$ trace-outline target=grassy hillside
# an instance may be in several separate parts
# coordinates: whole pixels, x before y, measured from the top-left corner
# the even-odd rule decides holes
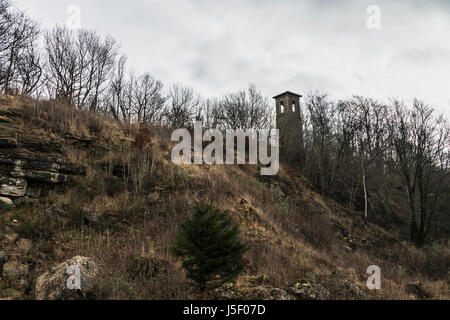
[[[0,175],[11,175],[13,166],[21,159],[58,164],[58,172],[35,167],[24,172],[28,193],[18,197],[10,196],[15,206],[0,210],[0,252],[8,253],[8,261],[16,261],[29,270],[16,279],[4,276],[0,277],[0,298],[34,298],[36,277],[75,255],[90,257],[101,267],[101,274],[85,297],[101,299],[187,299],[198,297],[186,279],[180,262],[173,258],[169,249],[178,226],[196,201],[208,202],[221,209],[228,210],[234,221],[240,225],[243,237],[251,248],[245,257],[246,269],[236,283],[209,293],[209,298],[298,298],[292,292],[293,287],[305,287],[310,299],[450,299],[448,277],[450,254],[448,246],[429,246],[417,248],[401,240],[400,234],[363,220],[361,212],[355,212],[317,194],[307,181],[292,168],[283,164],[277,176],[260,176],[258,167],[250,165],[174,165],[170,159],[171,146],[169,129],[160,127],[145,128],[118,123],[98,115],[49,102],[41,102],[23,97],[0,96],[0,137],[9,143],[0,144]],[[382,273],[382,289],[370,291],[366,287],[368,265],[379,265]],[[54,181],[36,173],[53,172]],[[0,258],[0,276],[3,267]]]

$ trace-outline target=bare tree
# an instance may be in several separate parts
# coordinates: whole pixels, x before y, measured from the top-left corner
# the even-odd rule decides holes
[[[355,147],[358,159],[364,195],[364,218],[368,219],[368,212],[369,198],[367,181],[368,179],[368,169],[376,164],[380,164],[380,159],[382,162],[382,156],[388,145],[389,136],[387,134],[387,128],[386,124],[387,118],[387,106],[383,105],[372,99],[359,96],[355,96],[351,100],[347,102],[350,109],[355,118]]]
[[[389,124],[393,139],[392,141],[395,154],[393,161],[394,167],[401,177],[407,194],[410,210],[410,240],[420,245],[424,242],[432,224],[432,219],[442,192],[439,181],[449,174],[448,161],[449,139],[449,126],[442,116],[435,118],[433,108],[416,99],[411,110],[406,109],[400,102],[394,100],[395,114]]]
[[[114,69],[118,48],[117,44],[112,38],[108,37],[102,40],[98,34],[94,32],[85,30],[73,31],[66,28],[57,26],[52,31],[47,33],[45,38],[46,42],[45,50],[47,63],[46,66],[46,81],[50,96],[72,103],[79,108],[87,107],[91,110],[96,110],[99,105],[100,96],[105,90]]]
[[[357,96],[334,104],[326,95],[315,92],[307,96],[304,121],[306,165],[302,172],[322,192],[341,202],[349,202],[352,209],[354,205],[362,210],[366,219],[370,209],[374,214],[374,221],[379,221],[378,211],[386,215],[382,218],[389,222],[389,212],[395,213],[390,200],[395,198],[395,203],[399,200],[398,185],[400,180],[409,210],[410,240],[420,245],[425,242],[433,225],[437,231],[437,221],[447,221],[448,208],[445,204],[450,183],[449,158],[449,126],[442,116],[436,117],[433,109],[422,102],[416,100],[410,110],[398,101],[394,101],[392,108],[375,100]]]
[[[162,92],[163,85],[161,81],[153,79],[151,75],[146,73],[137,78],[132,85],[134,98],[133,101],[134,106],[133,110],[137,118],[137,122],[144,123],[150,125],[160,124],[163,116],[164,104],[166,99]]]
[[[253,129],[265,129],[270,128],[272,121],[272,115],[270,106],[268,101],[254,85],[250,84],[247,91],[240,91],[236,93],[232,93],[224,96],[217,104],[214,115],[219,127],[226,129],[240,129],[244,130]]]
[[[169,126],[176,128],[186,127],[190,125],[196,116],[199,115],[199,109],[201,100],[199,96],[194,93],[193,89],[188,87],[184,87],[178,84],[174,84],[170,89],[169,94],[169,98],[168,105],[165,112],[165,115],[168,122]]]
[[[306,103],[307,115],[306,119],[308,126],[305,135],[305,149],[307,153],[305,172],[309,172],[309,176],[315,184],[319,186],[320,190],[325,193],[329,193],[335,177],[335,168],[338,164],[337,161],[332,161],[335,148],[334,139],[334,123],[333,118],[336,114],[336,105],[330,100],[326,94],[317,92],[311,93],[307,95]]]
[[[202,121],[204,126],[208,128],[215,128],[218,126],[218,122],[216,117],[218,105],[219,102],[218,99],[213,98],[209,98],[202,101],[200,114],[200,118]]]
[[[22,90],[26,93],[32,93],[36,88],[42,73],[36,49],[36,42],[40,32],[38,24],[23,13],[11,10],[9,1],[2,0],[0,3],[0,84],[2,92],[11,93],[21,93]]]
[[[12,15],[10,12],[10,2],[7,0],[0,0],[0,85],[2,86],[2,90],[4,89],[3,87],[6,81],[6,76],[9,56],[8,51],[11,45],[11,31],[13,28],[13,20]]]
[[[81,67],[79,64],[78,54],[77,49],[70,31],[66,28],[56,26],[52,31],[47,33],[45,37],[46,66],[45,75],[46,85],[50,96],[57,99],[62,99],[73,104],[75,95],[77,82],[81,76]]]
[[[125,73],[126,63],[127,59],[125,56],[121,56],[118,61],[113,72],[113,77],[107,93],[107,97],[105,100],[106,108],[112,115],[117,121],[123,116],[128,114],[125,109],[125,92],[124,94],[126,84]]]
[[[118,47],[116,41],[110,37],[106,37],[103,41],[98,34],[90,31],[81,31],[79,34],[80,57],[82,57],[85,63],[83,63],[84,85],[80,85],[81,88],[79,97],[83,98],[79,101],[79,106],[83,106],[88,105],[91,111],[96,111],[99,105],[100,96],[107,87],[110,78],[115,65],[118,52]]]
[[[30,44],[30,46],[26,48],[19,58],[16,65],[17,71],[18,81],[21,94],[27,95],[31,95],[37,91],[42,85],[43,66],[42,65],[40,53],[38,48],[36,48],[35,44]]]

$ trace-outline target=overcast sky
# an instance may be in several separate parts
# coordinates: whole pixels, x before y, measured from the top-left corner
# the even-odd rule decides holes
[[[215,96],[245,88],[249,82],[255,83],[268,97],[287,90],[303,94],[315,88],[329,93],[335,99],[348,97],[354,94],[362,94],[385,101],[392,97],[399,97],[409,103],[416,96],[450,115],[450,0],[339,0],[130,0],[126,1],[86,0],[14,0],[17,6],[49,28],[57,23],[66,25],[69,15],[66,11],[70,5],[78,5],[81,11],[81,26],[111,35],[118,40],[132,67],[139,72],[148,71],[169,86],[173,81],[191,86],[204,96]],[[374,11],[366,9],[374,4],[380,8],[380,29],[369,29],[366,25],[376,26],[377,17]]]

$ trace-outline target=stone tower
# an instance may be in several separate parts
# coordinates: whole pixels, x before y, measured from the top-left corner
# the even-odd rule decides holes
[[[301,162],[301,157],[303,154],[303,143],[302,120],[300,109],[300,101],[301,95],[288,91],[272,97],[276,102],[276,127],[279,131],[280,141],[280,156],[291,162]]]

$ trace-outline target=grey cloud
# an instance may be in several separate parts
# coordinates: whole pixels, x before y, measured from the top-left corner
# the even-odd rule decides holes
[[[446,0],[403,0],[399,1],[383,0],[334,1],[328,0],[215,0],[132,0],[125,2],[74,0],[16,0],[17,5],[40,19],[45,25],[52,26],[55,22],[64,23],[66,16],[66,7],[74,2],[82,8],[83,26],[114,36],[121,44],[131,63],[137,71],[148,71],[166,83],[179,82],[192,86],[206,96],[229,92],[246,86],[250,81],[260,86],[268,96],[283,90],[305,92],[314,86],[337,97],[353,94],[365,94],[380,98],[389,96],[408,97],[418,94],[424,99],[448,108],[450,93],[445,88],[450,72],[450,44],[446,38],[450,31],[450,2]],[[367,7],[374,4],[381,8],[382,30],[366,29]],[[429,81],[422,81],[425,75]]]

